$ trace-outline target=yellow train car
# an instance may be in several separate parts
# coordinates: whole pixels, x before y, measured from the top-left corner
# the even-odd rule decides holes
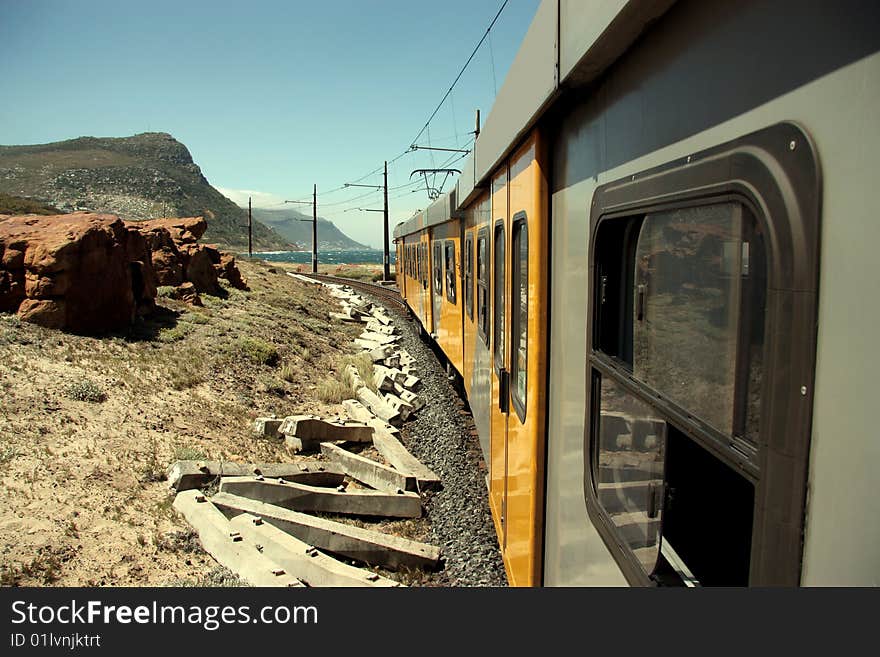
[[[840,0],[830,12],[819,3],[701,0],[584,3],[579,0],[543,0],[454,189],[419,217],[397,226],[394,238],[426,248],[430,275],[421,279],[426,304],[420,320],[461,375],[487,465],[490,505],[510,584],[520,586],[640,585],[657,586],[876,585],[880,564],[880,499],[874,494],[880,451],[871,392],[878,363],[872,330],[880,319],[873,297],[875,245],[880,238],[870,199],[879,174],[877,164],[880,40],[880,4]],[[859,307],[858,323],[845,309]],[[407,302],[415,304],[405,277]]]

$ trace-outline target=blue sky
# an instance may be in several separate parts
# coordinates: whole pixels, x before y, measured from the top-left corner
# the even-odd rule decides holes
[[[310,198],[313,183],[318,185],[319,214],[331,219],[355,240],[381,247],[381,213],[364,213],[351,208],[381,208],[381,193],[364,189],[329,192],[347,182],[381,184],[381,173],[361,177],[406,151],[458,73],[500,7],[503,0],[447,0],[440,4],[398,0],[220,1],[0,0],[0,71],[4,100],[0,105],[0,144],[44,143],[82,136],[125,136],[147,131],[169,132],[187,146],[209,182],[238,202],[250,193],[260,205],[282,207],[281,200]],[[540,0],[509,0],[491,33],[419,144],[453,148],[466,146],[478,106],[486,118]],[[407,186],[413,169],[443,166],[450,154],[421,151],[404,155],[389,166],[391,226],[429,203],[423,187]]]

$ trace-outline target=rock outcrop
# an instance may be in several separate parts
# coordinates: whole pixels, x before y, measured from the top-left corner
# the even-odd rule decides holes
[[[214,246],[197,244],[207,226],[202,217],[133,222],[124,222],[114,215],[75,213],[65,215],[0,217],[0,312],[15,312],[24,320],[52,328],[87,334],[100,333],[129,326],[136,316],[150,313],[155,307],[157,285],[177,286],[180,299],[200,305],[199,293],[221,294],[218,276],[227,279],[230,285],[243,289],[248,288],[230,254],[222,253]]]
[[[83,333],[98,333],[130,325],[137,313],[145,314],[153,310],[156,293],[156,282],[147,241],[142,234],[113,215],[74,213],[69,215],[8,217],[0,222],[0,311],[17,313],[22,319],[48,327]]]
[[[217,278],[224,278],[235,288],[247,290],[247,284],[236,267],[234,256],[218,250],[215,246],[198,244],[208,225],[202,217],[158,219],[138,222],[127,222],[128,226],[138,229],[147,239],[153,254],[153,265],[159,285],[176,287],[187,281],[192,283],[198,293],[218,294],[220,290]]]

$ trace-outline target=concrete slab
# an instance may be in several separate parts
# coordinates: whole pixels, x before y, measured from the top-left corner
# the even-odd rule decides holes
[[[399,491],[417,491],[417,481],[414,475],[408,474],[382,464],[329,443],[323,443],[321,447],[322,454],[336,464],[350,476],[359,481],[376,489],[395,494]]]
[[[390,407],[386,401],[368,388],[364,387],[357,391],[358,400],[362,403],[377,417],[385,422],[394,425],[398,425],[402,423],[401,413]]]
[[[370,355],[373,362],[381,361],[392,355],[394,351],[393,347],[385,345],[374,348],[370,351]]]
[[[359,318],[353,317],[347,313],[333,312],[329,312],[328,315],[330,319],[335,319],[347,322],[359,323],[360,322]]]
[[[277,563],[261,553],[252,541],[246,540],[231,527],[227,517],[198,491],[190,490],[178,493],[174,501],[173,506],[195,530],[204,549],[219,563],[253,586],[290,587],[301,587],[305,585]]]
[[[392,392],[395,390],[395,382],[393,378],[390,374],[391,370],[383,365],[374,364],[373,369],[373,383],[378,390],[382,390]]]
[[[349,525],[286,509],[276,506],[221,492],[210,500],[229,517],[234,517],[243,513],[249,513],[315,547],[372,565],[384,566],[394,570],[404,567],[436,568],[440,557],[440,550],[434,546]]]
[[[371,411],[357,400],[349,399],[342,402],[347,414],[353,419],[367,424],[377,430],[381,430],[395,436],[399,434],[399,429],[375,416]]]
[[[297,463],[260,463],[242,464],[223,461],[208,461],[178,460],[172,464],[168,472],[168,480],[171,488],[180,491],[200,488],[209,484],[218,477],[227,476],[237,476],[260,475],[271,478],[280,478],[316,486],[336,487],[344,481],[345,471],[336,464],[313,461],[301,461]]]
[[[395,368],[399,367],[400,363],[399,356],[395,353],[394,353],[384,358],[381,362],[386,366],[390,368]]]
[[[408,492],[388,493],[383,491],[360,489],[348,491],[341,486],[342,490],[316,487],[278,480],[250,477],[222,477],[220,485],[220,491],[272,504],[296,511],[340,514],[345,515],[402,518],[416,518],[422,515],[421,500],[417,493]]]
[[[388,325],[392,324],[391,318],[383,312],[374,307],[371,312],[372,317],[373,317],[377,320],[384,325]]]
[[[260,438],[267,438],[271,439],[278,438],[278,429],[282,420],[274,417],[261,417],[254,420],[253,431],[254,436]]]
[[[391,344],[399,340],[399,336],[382,334],[368,331],[364,331],[360,336],[362,340],[375,342],[381,345],[387,344]]]
[[[320,449],[320,443],[326,441],[371,442],[373,428],[361,422],[333,422],[309,415],[285,417],[277,432],[282,435],[288,447],[294,451],[316,451]]]
[[[380,396],[388,405],[390,407],[400,414],[402,420],[405,421],[413,414],[414,410],[413,406],[396,395],[392,393],[384,393]]]
[[[231,529],[261,548],[261,553],[276,563],[286,571],[312,587],[398,587],[402,585],[397,582],[381,576],[368,570],[345,564],[251,514],[242,514],[229,521]]]
[[[374,431],[373,444],[383,457],[387,461],[398,471],[413,475],[417,478],[420,489],[432,488],[436,489],[440,487],[440,478],[432,471],[406,450],[402,443],[390,434],[382,431]]]
[[[382,346],[382,343],[376,341],[359,338],[355,338],[353,341],[354,344],[363,350],[372,352],[375,349]]]

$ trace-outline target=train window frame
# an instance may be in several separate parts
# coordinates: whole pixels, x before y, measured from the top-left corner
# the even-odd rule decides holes
[[[455,244],[454,240],[445,240],[443,247],[443,256],[446,290],[446,298],[452,305],[457,305],[456,263]]]
[[[586,379],[587,401],[584,428],[584,493],[588,514],[630,584],[655,584],[622,540],[599,501],[597,484],[598,400],[597,380],[608,376],[642,402],[648,403],[668,424],[752,483],[754,495],[748,578],[749,585],[797,586],[800,582],[816,355],[820,231],[821,177],[815,148],[808,134],[798,124],[782,122],[709,149],[597,187],[589,209],[590,221]],[[741,202],[752,212],[764,235],[767,260],[767,297],[764,320],[763,381],[758,440],[754,446],[732,438],[725,445],[711,439],[703,425],[632,377],[625,364],[596,348],[597,300],[602,292],[597,276],[596,234],[605,222],[665,210],[731,201]]]
[[[477,239],[475,255],[477,263],[476,269],[477,281],[477,297],[476,302],[477,326],[478,334],[487,349],[489,348],[490,318],[489,319],[491,305],[490,292],[491,247],[489,236],[489,228],[485,226],[477,230]],[[480,244],[481,240],[486,247],[482,250],[485,256],[481,275],[480,268]]]
[[[505,318],[506,308],[505,289],[507,277],[506,265],[507,255],[506,233],[504,220],[500,219],[494,223],[492,246],[492,288],[493,292],[492,299],[492,344],[493,360],[496,373],[500,373],[504,369],[505,329]],[[498,280],[499,274],[498,239],[500,235],[503,248],[500,265],[501,285]]]
[[[525,382],[523,396],[519,395],[518,377],[520,373],[518,356],[516,352],[516,346],[519,342],[522,318],[519,310],[521,303],[521,281],[522,273],[520,251],[521,237],[525,233],[526,260],[527,264],[525,274],[526,286],[528,286],[528,263],[529,251],[527,214],[523,211],[519,211],[514,215],[512,224],[510,253],[512,265],[511,272],[511,285],[512,295],[510,307],[511,311],[510,331],[511,347],[511,361],[510,365],[511,379],[510,391],[512,403],[521,423],[525,423],[527,407],[528,363],[528,290],[526,290],[526,355],[524,365]]]
[[[474,291],[473,287],[474,283],[474,237],[472,233],[468,233],[465,237],[465,247],[464,258],[465,262],[464,269],[464,288],[465,308],[468,318],[472,322],[474,318]]]

